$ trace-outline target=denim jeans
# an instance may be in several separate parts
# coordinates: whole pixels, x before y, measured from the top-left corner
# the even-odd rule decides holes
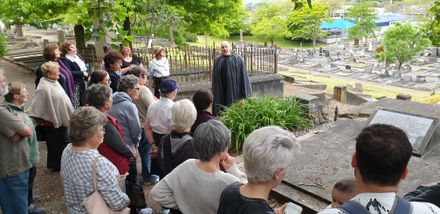
[[[15,213],[20,213],[28,214],[28,188],[29,170],[26,170],[15,176],[5,177],[7,178],[0,179],[0,206],[4,214]]]
[[[151,168],[151,158],[150,153],[152,148],[150,144],[148,144],[147,139],[145,135],[144,129],[142,129],[141,134],[141,138],[138,149],[141,160],[142,166],[142,173],[144,181],[145,182],[149,182],[153,180],[155,178],[150,174]]]

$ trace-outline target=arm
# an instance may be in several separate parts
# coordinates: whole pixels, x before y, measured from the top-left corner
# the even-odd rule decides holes
[[[436,205],[440,205],[440,183],[437,183],[437,184],[429,186],[420,186],[415,190],[406,194],[404,197],[406,199],[412,201],[427,202],[432,203]]]
[[[151,145],[155,144],[154,143],[154,141],[153,132],[150,124],[150,120],[147,115],[147,119],[145,121],[144,127],[145,135],[147,138],[148,143]]]
[[[8,137],[13,143],[18,142],[21,138],[31,136],[32,134],[32,129],[25,124],[23,118],[19,116],[16,116],[12,113],[10,111],[7,106],[1,106],[0,111],[0,127],[3,127],[0,129],[0,133]]]
[[[84,72],[80,70],[80,68],[77,64],[76,62],[73,62],[68,59],[64,57],[60,58],[66,67],[71,71],[72,75],[75,79],[79,79],[84,77]]]
[[[173,177],[175,173],[171,172],[171,173],[161,180],[155,185],[151,191],[151,195],[154,201],[158,202],[161,205],[168,208],[178,208],[177,204],[175,200],[173,191],[171,183],[173,179]]]
[[[235,177],[239,178],[240,182],[243,183],[247,183],[247,175],[240,171],[236,163],[235,164],[235,159],[227,154],[227,156],[226,157],[222,159],[220,163],[222,164],[226,171],[228,173],[235,176]]]
[[[104,137],[104,143],[107,145],[116,152],[121,155],[129,158],[133,157],[133,153],[131,150],[125,143],[117,130],[112,124],[106,123],[104,127],[105,132]]]
[[[139,142],[141,137],[141,128],[140,124],[138,111],[135,105],[136,104],[130,104],[132,105],[128,110],[126,117],[127,117],[129,131],[130,133],[130,138],[131,138],[134,145],[138,145]]]
[[[97,188],[108,205],[112,210],[120,210],[128,206],[130,201],[127,195],[120,190],[117,179],[119,174],[116,168],[107,160],[103,158],[99,158],[97,162],[96,168],[97,184]]]

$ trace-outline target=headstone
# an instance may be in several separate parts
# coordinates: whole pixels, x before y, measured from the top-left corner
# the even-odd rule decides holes
[[[325,52],[325,57],[330,57],[330,53],[327,49]]]
[[[416,82],[421,83],[426,83],[426,77],[423,75],[417,75],[416,78]]]
[[[314,113],[322,111],[324,107],[324,104],[320,101],[319,97],[307,94],[298,94],[294,96],[294,97],[302,103],[306,105],[309,114],[310,113]]]
[[[335,86],[334,89],[334,96],[333,94],[334,99],[342,103],[345,103],[346,101],[346,94],[347,90],[346,86]]]
[[[411,144],[413,149],[413,153],[419,156],[423,155],[426,147],[431,138],[437,129],[438,123],[437,119],[430,118],[422,116],[388,110],[380,109],[375,112],[371,115],[367,124],[369,125],[374,124],[387,124],[395,126],[402,129],[406,133]]]
[[[412,76],[406,75],[404,75],[402,79],[403,82],[412,82]]]
[[[65,42],[65,34],[63,30],[58,30],[57,33],[58,39],[58,43],[61,44]]]
[[[362,83],[355,83],[355,90],[360,92],[361,94],[363,91],[363,87]]]
[[[408,101],[411,101],[411,95],[407,94],[398,94],[396,97],[396,99]]]

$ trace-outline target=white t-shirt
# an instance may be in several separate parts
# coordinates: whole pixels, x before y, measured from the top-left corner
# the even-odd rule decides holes
[[[155,101],[149,106],[147,114],[147,119],[151,120],[150,121],[150,125],[152,129],[153,132],[160,134],[167,134],[168,130],[168,128],[174,125],[174,122],[172,118],[171,109],[174,102],[170,99],[162,97],[160,97],[160,99],[156,101]]]
[[[386,193],[362,193],[357,195],[353,198],[351,200],[359,203],[365,207],[371,214],[388,214],[392,208],[395,199],[396,193],[392,192]],[[412,214],[440,214],[440,208],[430,203],[416,202],[410,202],[412,206]],[[318,214],[344,214],[346,213],[336,208],[327,209],[323,210]]]

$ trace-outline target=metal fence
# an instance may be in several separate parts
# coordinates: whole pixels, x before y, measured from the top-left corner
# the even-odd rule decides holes
[[[215,59],[220,53],[220,49],[215,47],[193,47],[169,48],[165,48],[165,51],[170,64],[170,72],[173,79],[180,82],[199,82],[210,81]],[[278,57],[276,49],[268,48],[255,48],[251,46],[250,47],[240,48],[233,47],[232,51],[238,53],[244,60],[250,75],[261,75],[278,72],[277,63]],[[146,48],[133,48],[132,52],[141,58],[142,61],[145,68],[148,69],[149,63],[153,58],[151,51]],[[95,69],[99,69],[102,63],[102,58],[97,57],[94,53],[94,49],[89,49],[82,53],[82,54],[87,63],[91,63]]]

